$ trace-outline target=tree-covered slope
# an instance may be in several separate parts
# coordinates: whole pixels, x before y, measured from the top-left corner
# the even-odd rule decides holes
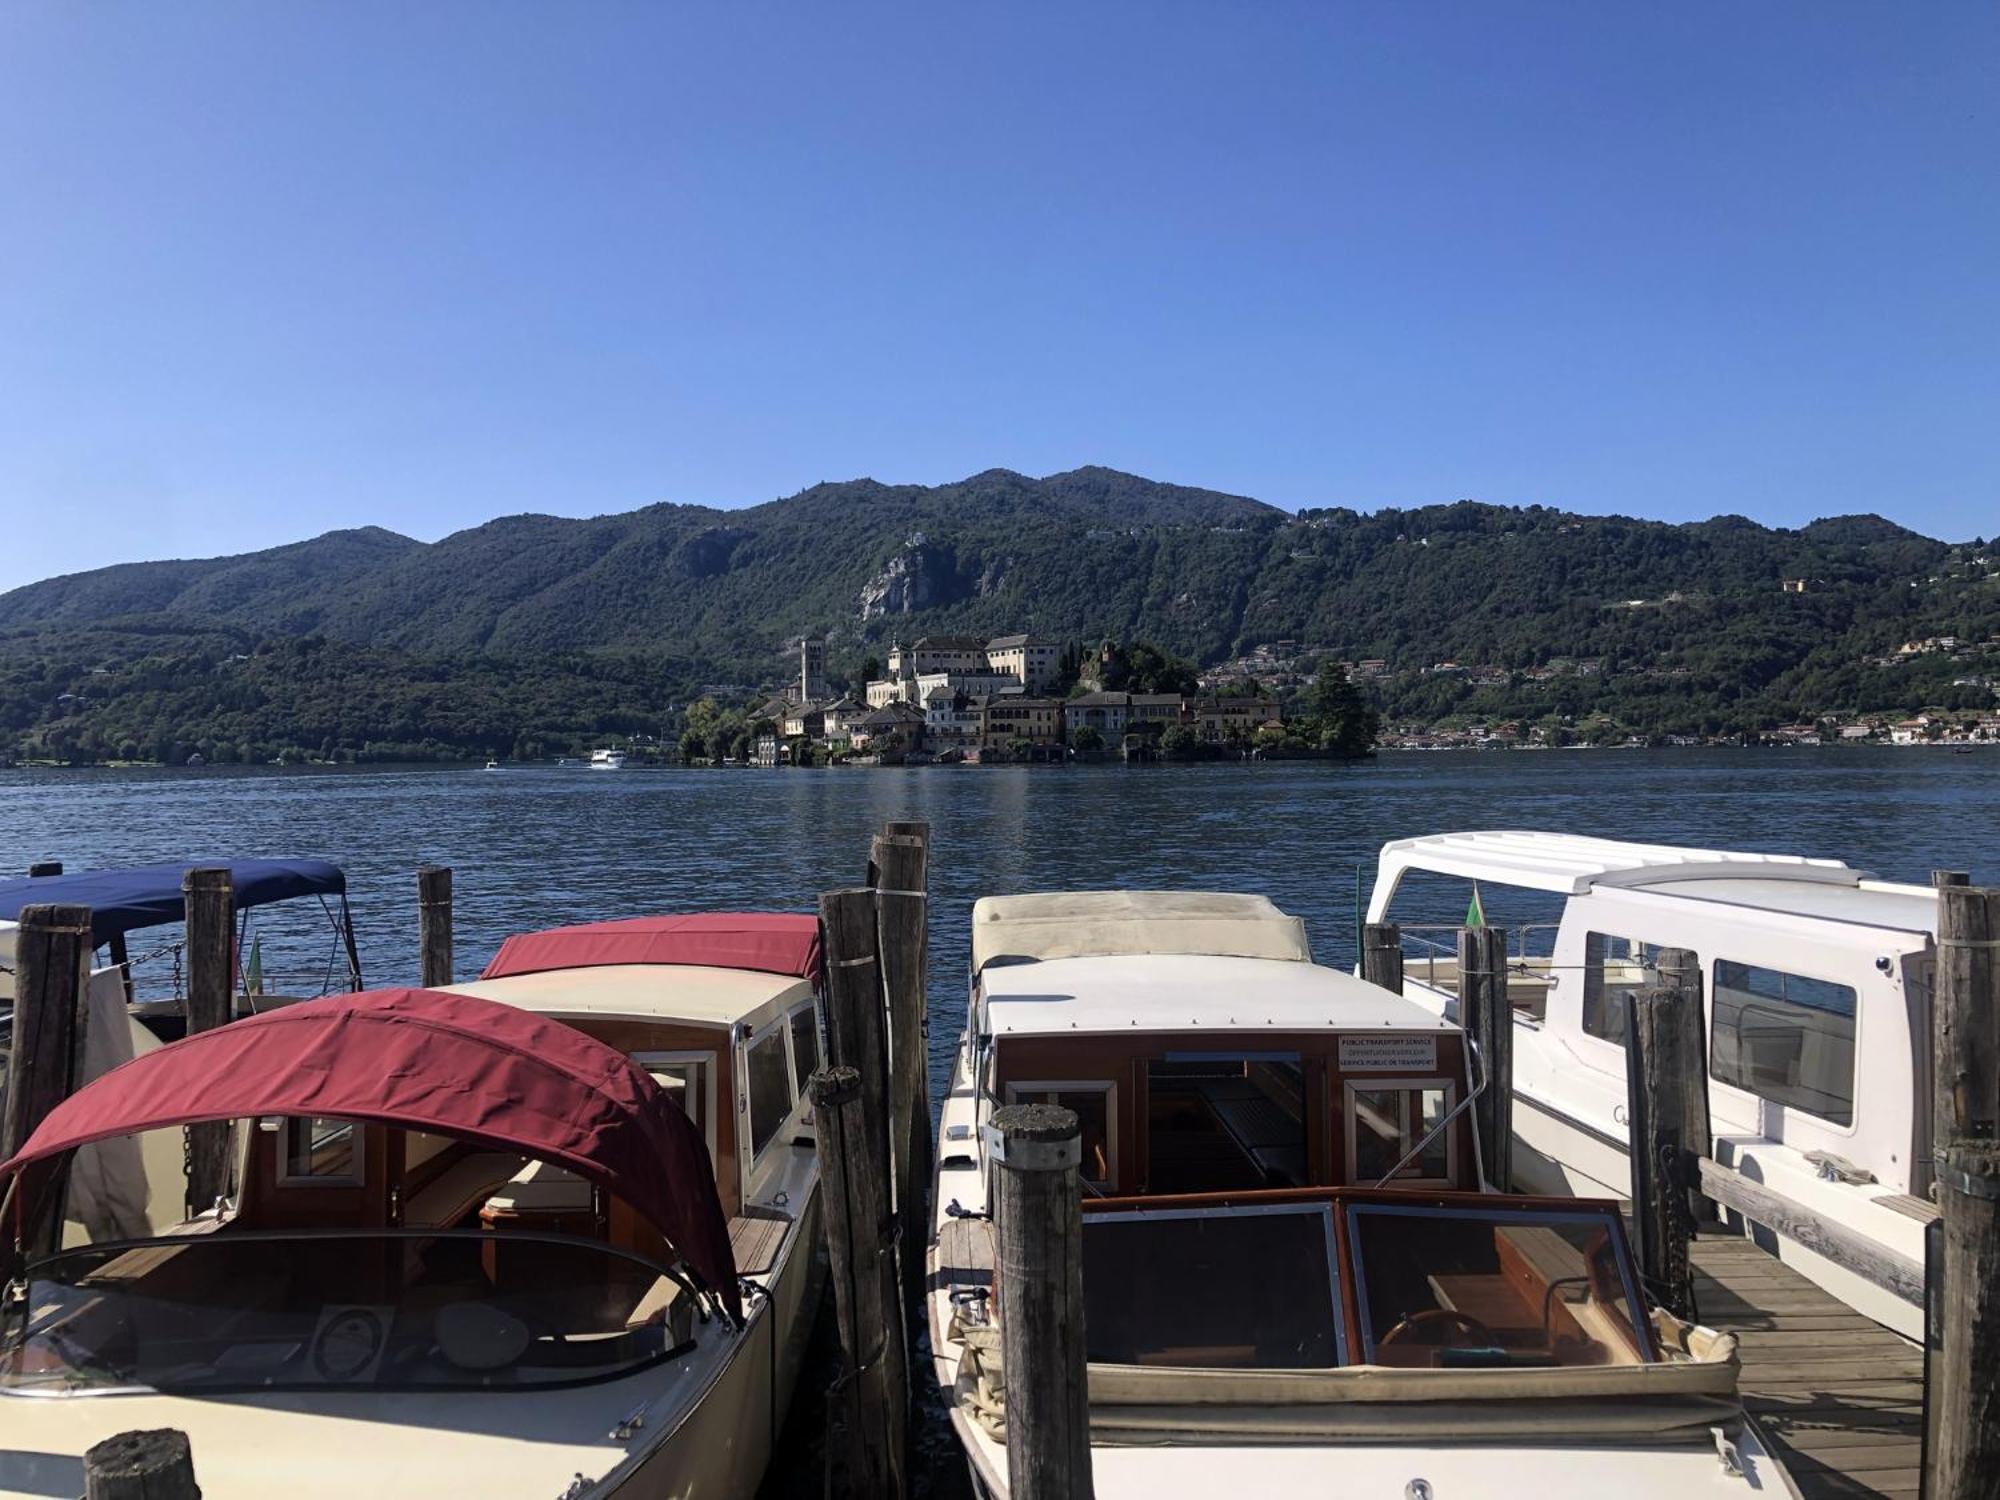
[[[27,745],[37,726],[124,691],[135,662],[159,681],[183,665],[245,652],[277,702],[281,669],[340,674],[268,648],[307,635],[379,652],[378,675],[409,699],[472,701],[426,684],[426,672],[490,677],[489,706],[523,693],[522,721],[542,732],[555,722],[554,663],[596,652],[661,663],[654,684],[771,683],[790,674],[786,643],[805,633],[829,637],[835,671],[850,670],[896,635],[1032,631],[1065,641],[1144,639],[1204,663],[1280,639],[1351,660],[1382,659],[1390,672],[1374,689],[1390,713],[1578,713],[1607,706],[1638,727],[1710,729],[1855,708],[1984,705],[2000,672],[2000,651],[1926,655],[1882,666],[1902,643],[1946,636],[1977,644],[2000,639],[2000,568],[1985,546],[1936,542],[1875,516],[1832,517],[1792,531],[1729,516],[1683,525],[1465,502],[1412,509],[1284,511],[1244,498],[1089,468],[1037,480],[999,469],[936,488],[846,481],[736,512],[666,504],[596,519],[508,516],[425,545],[381,530],[350,531],[243,557],[124,566],[47,581],[0,596],[0,656],[12,664],[5,728]],[[201,705],[205,668],[186,665],[185,697],[116,720],[118,740]],[[455,739],[382,710],[376,738],[494,744],[488,727]],[[1530,674],[1556,658],[1588,659],[1603,669],[1554,681]],[[1442,662],[1486,669],[1480,681],[1426,671]],[[240,732],[267,744],[276,707]],[[645,714],[673,696],[646,692]]]

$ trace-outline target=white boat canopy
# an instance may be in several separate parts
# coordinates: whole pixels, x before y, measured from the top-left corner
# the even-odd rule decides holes
[[[1664,882],[1716,878],[1757,878],[1854,887],[1869,876],[1839,860],[1790,855],[1713,850],[1637,843],[1541,831],[1499,830],[1436,834],[1385,843],[1380,855],[1379,877],[1399,876],[1409,868],[1570,895],[1581,894],[1594,886],[1640,886]],[[1378,891],[1394,880],[1378,880]]]
[[[996,961],[1031,961],[1079,957],[1149,954],[1258,958],[1310,962],[1311,956],[1303,921],[1282,911],[1266,897],[1247,894],[1157,891],[1104,891],[1032,894],[983,898],[975,904],[972,920],[972,961],[975,974]]]

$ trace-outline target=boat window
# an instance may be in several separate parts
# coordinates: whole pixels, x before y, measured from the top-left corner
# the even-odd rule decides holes
[[[808,1081],[820,1065],[820,1055],[817,1018],[814,1005],[806,1004],[791,1012],[789,1017],[795,1090],[802,1097],[806,1092]]]
[[[71,1249],[35,1263],[0,1335],[0,1390],[49,1394],[133,1387],[196,1392],[314,1388],[537,1387],[622,1377],[664,1359],[684,1343],[693,1299],[659,1267],[599,1244],[532,1233],[414,1230],[220,1235],[159,1239]]]
[[[1346,1347],[1335,1268],[1331,1208],[1320,1203],[1200,1209],[1087,1212],[1083,1215],[1084,1325],[1089,1361],[1124,1364],[1238,1368],[1316,1368],[1343,1363]]]
[[[318,1117],[287,1117],[283,1124],[284,1156],[279,1175],[281,1185],[355,1186],[362,1181],[357,1127],[350,1121]]]
[[[1450,1114],[1456,1089],[1446,1080],[1375,1081],[1363,1085],[1351,1083],[1345,1089],[1349,1184],[1360,1186],[1374,1185],[1395,1172],[1395,1180],[1454,1182],[1455,1154],[1451,1129],[1439,1130],[1433,1139],[1424,1139]]]
[[[758,1155],[778,1132],[791,1110],[793,1101],[784,1029],[773,1028],[751,1044],[746,1057],[752,1156]]]
[[[1008,1103],[1047,1103],[1069,1109],[1077,1115],[1080,1127],[1081,1160],[1080,1173],[1084,1183],[1105,1190],[1117,1183],[1116,1087],[1109,1081],[1038,1081],[1009,1083],[1006,1093]]]
[[[1627,995],[1657,980],[1657,962],[1662,945],[1587,931],[1582,994],[1582,1028],[1585,1033],[1623,1048],[1627,1032]]]
[[[1305,1093],[1301,1063],[1296,1053],[1176,1055],[1148,1063],[1148,1192],[1177,1193],[1303,1186],[1308,1180]]]
[[[1720,959],[1713,965],[1711,1071],[1714,1078],[1777,1104],[1803,1111],[1840,1126],[1852,1126],[1857,994],[1853,987]]]
[[[1357,1356],[1361,1362],[1406,1367],[1473,1368],[1632,1364],[1651,1360],[1650,1345],[1634,1315],[1640,1305],[1628,1253],[1610,1212],[1543,1212],[1521,1209],[1349,1203],[1348,1231],[1357,1284]]]
[[[712,1055],[703,1053],[635,1053],[633,1060],[646,1070],[660,1088],[688,1117],[707,1139],[710,1132],[709,1107],[710,1096],[709,1079]]]

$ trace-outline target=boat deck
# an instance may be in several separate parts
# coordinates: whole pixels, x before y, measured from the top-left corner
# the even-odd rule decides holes
[[[1741,1384],[1747,1406],[1761,1422],[1806,1500],[1916,1496],[1920,1483],[1923,1376],[1921,1349],[1854,1311],[1744,1237],[1718,1233],[1693,1242],[1699,1322],[1739,1335],[1743,1365]]]

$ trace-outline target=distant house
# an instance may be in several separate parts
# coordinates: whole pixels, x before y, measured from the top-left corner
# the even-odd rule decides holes
[[[897,701],[882,708],[869,711],[853,722],[848,731],[850,740],[855,749],[878,753],[915,750],[921,746],[925,727],[925,714],[908,704]]]
[[[1058,700],[1017,695],[999,695],[979,700],[980,723],[979,744],[982,753],[1010,751],[1016,740],[1024,740],[1032,747],[1049,750],[1063,744],[1066,705]]]
[[[1198,738],[1208,743],[1222,743],[1232,738],[1249,736],[1258,728],[1277,716],[1278,710],[1275,700],[1261,697],[1237,697],[1233,698],[1209,698],[1196,701],[1189,711],[1188,719]]]
[[[825,714],[822,704],[804,703],[789,706],[782,726],[786,738],[803,737],[814,740],[823,739],[825,731]]]
[[[1061,650],[1057,644],[1024,634],[997,637],[985,644],[986,665],[993,670],[1011,675],[1029,692],[1038,692],[1053,681],[1059,668]]]
[[[1109,745],[1117,745],[1125,732],[1129,714],[1129,693],[1095,692],[1070,699],[1064,706],[1065,731],[1072,740],[1079,729],[1087,726],[1096,730]]]

